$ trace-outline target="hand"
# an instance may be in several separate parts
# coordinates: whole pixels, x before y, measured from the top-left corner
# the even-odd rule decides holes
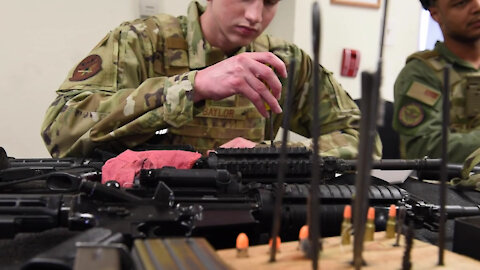
[[[219,146],[219,148],[253,148],[258,144],[256,143],[251,141],[243,138],[241,137],[237,137]],[[208,154],[211,152],[215,152],[215,150],[211,149],[213,150],[208,150],[207,153]]]
[[[251,53],[243,53],[229,58],[216,64],[197,72],[194,85],[195,92],[194,101],[195,102],[205,99],[219,100],[236,94],[240,94],[249,99],[264,117],[269,117],[264,103],[268,104],[274,113],[281,113],[282,110],[278,102],[281,94],[282,86],[274,71],[265,64],[269,64],[281,76],[285,78],[287,74],[285,63],[275,55],[269,52],[255,52]]]
[[[220,146],[220,148],[252,148],[256,146],[258,144],[256,143],[251,141],[243,138],[241,137],[237,137]]]

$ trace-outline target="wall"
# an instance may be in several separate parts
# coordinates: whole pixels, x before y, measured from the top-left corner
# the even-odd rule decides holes
[[[431,50],[434,48],[437,41],[443,41],[443,35],[440,28],[439,24],[431,17],[429,11],[422,10],[421,14],[421,18],[419,38],[419,50],[423,50],[427,49]]]
[[[54,91],[64,79],[68,71],[89,52],[108,31],[124,21],[139,17],[138,0],[17,0],[0,2],[0,22],[3,27],[0,55],[0,106],[2,110],[0,116],[1,128],[0,143],[11,157],[49,157],[40,137],[40,127],[46,109],[55,97]],[[331,5],[329,0],[320,0],[322,11],[322,40],[321,63],[335,73],[339,73],[342,48],[358,48],[362,53],[361,70],[375,70],[378,52],[379,26],[381,15],[381,9],[372,9],[347,6]],[[384,96],[388,99],[392,98],[392,86],[397,73],[403,65],[406,56],[416,50],[420,7],[417,1],[391,0],[389,16],[393,22],[393,43],[385,48],[384,75]],[[273,34],[294,42],[307,51],[311,52],[310,9],[312,0],[282,0],[277,16],[268,31]],[[177,15],[184,14],[189,0],[160,0],[159,11]],[[354,98],[360,97],[360,82],[358,78],[353,79],[336,76]],[[413,18],[408,22],[404,18]]]
[[[398,74],[403,67],[408,56],[418,50],[418,42],[421,7],[419,1],[391,0],[389,1],[388,20],[389,29],[390,34],[386,38],[386,42],[384,50],[383,69],[383,81],[381,89],[383,97],[388,100],[393,101],[393,85]]]
[[[335,74],[337,79],[355,100],[360,97],[360,75],[361,71],[376,71],[379,54],[380,27],[383,14],[383,8],[377,9],[331,4],[329,0],[320,1],[322,30],[320,61],[324,66]],[[388,100],[393,100],[393,84],[396,77],[403,65],[407,56],[417,50],[417,39],[419,28],[419,19],[421,7],[418,1],[390,0],[388,11],[388,32],[384,49],[382,96]],[[304,27],[311,24],[311,5],[313,0],[296,1],[295,20],[295,29],[294,42],[311,54],[311,27]],[[358,49],[361,53],[361,62],[357,78],[340,77],[340,67],[343,48]],[[301,32],[297,29],[307,29]],[[408,16],[409,20],[405,20]]]
[[[54,98],[56,89],[64,79],[68,71],[90,51],[109,30],[123,21],[135,18],[137,14],[131,10],[136,10],[136,4],[127,0],[85,0],[81,1],[69,0],[17,0],[13,1],[0,1],[0,23],[3,27],[2,40],[0,55],[0,106],[2,110],[0,116],[1,131],[0,136],[0,146],[4,147],[8,154],[15,157],[45,157],[49,156],[40,137],[40,127],[45,111]]]

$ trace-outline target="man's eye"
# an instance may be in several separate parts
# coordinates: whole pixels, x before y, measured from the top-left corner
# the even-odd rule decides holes
[[[277,4],[280,0],[266,0],[264,1],[265,5],[273,5]]]
[[[453,2],[453,6],[461,6],[467,3],[469,1],[465,0],[459,0],[461,1],[457,1]]]

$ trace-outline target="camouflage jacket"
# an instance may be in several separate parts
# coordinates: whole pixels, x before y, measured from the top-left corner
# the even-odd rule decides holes
[[[41,134],[50,153],[55,157],[78,156],[89,156],[95,148],[118,152],[143,144],[152,138],[157,131],[173,127],[180,127],[192,121],[194,117],[202,111],[203,102],[192,103],[194,81],[197,70],[224,60],[227,56],[217,48],[212,47],[203,37],[198,18],[205,9],[196,2],[191,2],[188,11],[188,17],[181,16],[172,21],[170,16],[156,16],[124,23],[107,35],[90,53],[87,57],[71,70],[67,78],[57,91],[58,96],[48,109],[42,127]],[[342,88],[329,71],[321,67],[321,94],[319,118],[321,122],[321,150],[323,154],[349,158],[356,158],[359,135],[358,126],[360,115],[359,110],[348,94]],[[265,51],[270,51],[279,57],[287,64],[292,56],[299,63],[293,75],[295,79],[295,91],[292,111],[291,130],[306,137],[311,137],[310,128],[312,120],[312,61],[305,52],[293,45],[263,34],[253,44],[239,49],[238,53],[249,51],[256,51],[255,43],[266,44]],[[180,29],[183,36],[166,40],[163,36],[166,29]],[[274,116],[275,130],[279,128],[282,118],[282,114]],[[378,157],[381,152],[381,144],[378,140],[374,151]],[[282,80],[283,90],[282,97],[286,97],[286,80]],[[163,143],[168,143],[169,139],[159,140]]]
[[[408,58],[407,63],[397,78],[395,85],[394,118],[393,127],[400,135],[402,156],[408,158],[421,158],[427,156],[433,158],[439,158],[441,153],[442,97],[443,82],[442,71],[447,64],[452,65],[450,80],[450,99],[451,103],[448,148],[448,157],[450,162],[462,163],[471,152],[480,146],[480,114],[467,112],[467,104],[466,91],[472,78],[479,78],[480,72],[469,63],[457,57],[442,43],[438,42],[433,51],[425,51],[414,54]]]

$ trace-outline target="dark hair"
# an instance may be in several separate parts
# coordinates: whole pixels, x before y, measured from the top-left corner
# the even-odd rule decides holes
[[[425,10],[428,10],[430,6],[435,5],[433,4],[437,1],[435,0],[420,0],[420,1],[422,5]]]

